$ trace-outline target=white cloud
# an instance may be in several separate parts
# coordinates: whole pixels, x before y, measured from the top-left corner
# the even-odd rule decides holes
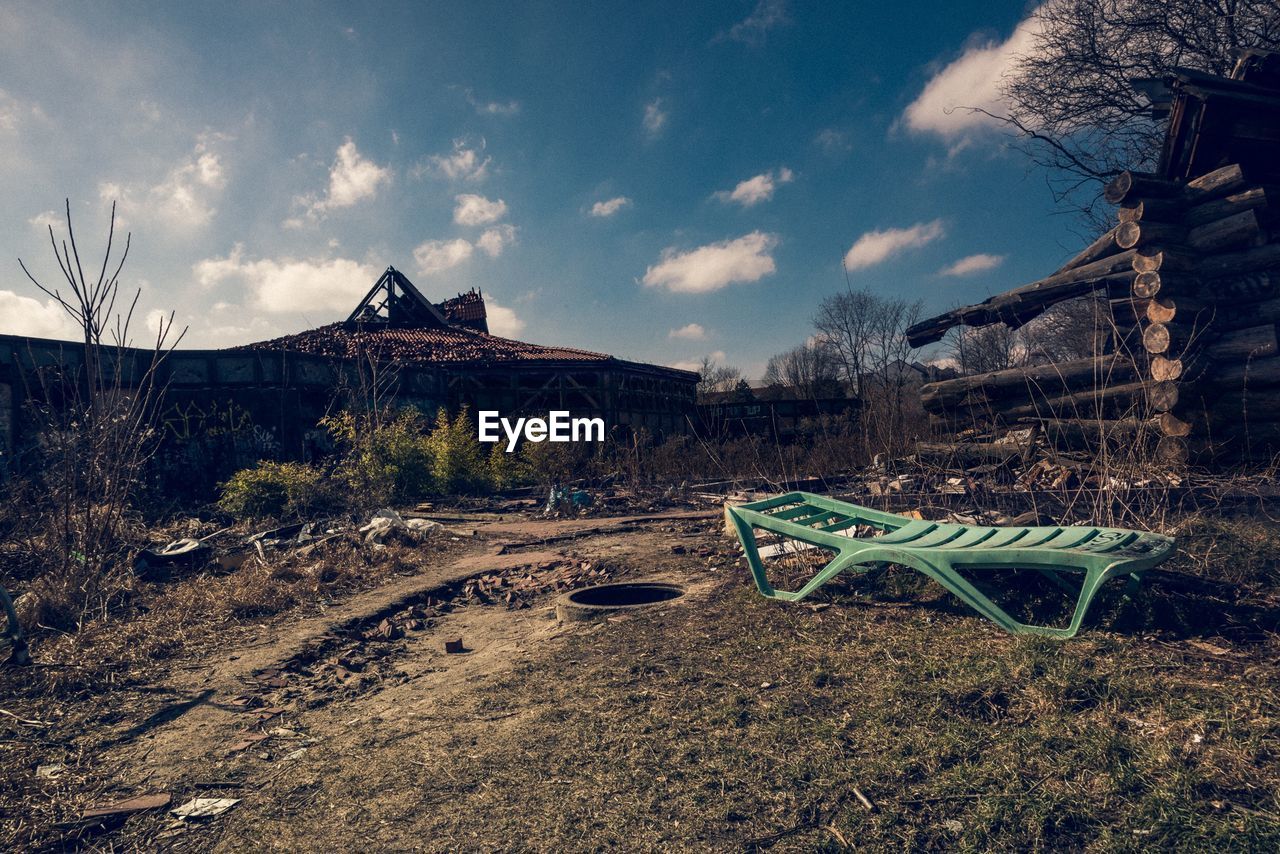
[[[48,118],[37,104],[19,100],[4,90],[0,88],[0,133],[13,133],[30,120],[44,121]]]
[[[790,23],[786,0],[759,0],[751,14],[745,19],[736,23],[725,33],[721,34],[718,38],[724,38],[754,46],[763,42],[768,31],[774,27]]]
[[[412,173],[414,177],[421,177],[425,174],[432,173],[449,180],[481,181],[487,176],[491,158],[483,155],[485,144],[483,138],[478,145],[473,145],[462,139],[458,139],[453,142],[452,153],[445,155],[433,155],[427,158],[427,162],[416,167]]]
[[[651,137],[656,137],[662,132],[668,120],[668,114],[663,107],[663,99],[656,98],[645,106],[643,121],[644,128]]]
[[[772,171],[758,175],[737,184],[732,191],[718,191],[714,196],[724,203],[735,202],[746,208],[771,199],[777,186],[791,182],[794,178],[794,173],[789,168],[783,167],[776,171]]]
[[[513,309],[498,304],[486,298],[486,319],[491,335],[503,337],[514,337],[520,334],[526,326],[526,322],[517,316]]]
[[[46,338],[75,339],[82,337],[82,332],[59,304],[52,299],[42,301],[20,295],[10,290],[0,290],[0,334],[7,334]]]
[[[468,260],[472,255],[474,248],[470,242],[461,238],[450,240],[429,240],[422,243],[412,251],[420,273],[424,275],[431,275],[454,267]]]
[[[691,293],[711,292],[737,282],[754,282],[777,271],[771,253],[778,241],[775,235],[755,231],[736,239],[722,241],[682,252],[673,247],[663,250],[659,263],[647,269],[642,281],[644,285],[651,287],[664,287],[674,292]]]
[[[64,215],[52,210],[48,210],[31,217],[28,221],[31,225],[43,231],[47,231],[48,228],[52,226],[56,227],[61,225],[65,222]]]
[[[515,226],[508,224],[499,224],[486,229],[475,242],[475,247],[483,251],[491,257],[498,257],[507,246],[514,244],[517,230]]]
[[[703,340],[706,336],[706,331],[704,327],[697,323],[690,323],[685,326],[675,329],[670,330],[667,337],[671,339],[694,340]]]
[[[305,308],[339,312],[351,310],[371,284],[377,279],[381,271],[374,266],[342,258],[294,259],[290,258],[249,260],[244,257],[242,246],[236,245],[227,257],[202,260],[193,265],[193,273],[198,284],[208,290],[228,283],[247,290],[255,308],[274,313],[296,312]]]
[[[1009,38],[1002,42],[973,39],[958,58],[945,66],[931,78],[922,91],[903,113],[902,120],[908,129],[922,133],[935,133],[949,140],[973,131],[997,126],[991,118],[976,110],[980,109],[1002,116],[1006,108],[1001,97],[1001,87],[1013,70],[1020,56],[1025,54],[1032,48],[1039,24],[1034,14],[1018,25]]]
[[[875,266],[907,250],[922,247],[944,236],[945,230],[942,220],[938,219],[927,223],[918,223],[908,228],[892,228],[867,232],[858,238],[845,255],[844,266],[849,271]]]
[[[961,258],[939,271],[940,276],[966,276],[993,269],[1000,266],[1005,261],[1005,256],[986,253],[980,253]]]
[[[591,216],[595,217],[604,218],[611,217],[623,208],[632,204],[632,200],[624,196],[619,196],[608,200],[595,202],[589,212]]]
[[[814,142],[828,155],[837,155],[852,150],[852,144],[847,133],[831,128],[826,128],[815,135]]]
[[[519,102],[512,100],[513,101],[501,102],[492,101],[474,104],[478,113],[492,115],[502,115],[504,116],[517,114],[520,110],[520,106]]]
[[[467,94],[468,101],[478,114],[508,116],[518,114],[521,108],[519,102],[514,100],[506,101],[484,101],[476,98],[472,92],[468,89]]]
[[[161,181],[153,185],[104,182],[99,185],[99,198],[105,202],[118,201],[119,212],[116,225],[123,225],[127,216],[178,230],[196,229],[208,223],[216,213],[215,203],[228,183],[221,156],[215,149],[217,143],[227,139],[222,135],[210,134],[199,139],[191,154],[169,170]]]
[[[461,225],[472,226],[483,225],[495,222],[502,218],[507,212],[507,204],[502,200],[491,201],[483,196],[472,194],[462,194],[455,197],[456,206],[453,215],[454,222]]]
[[[380,186],[391,184],[392,174],[390,168],[379,165],[361,155],[352,139],[348,136],[337,150],[329,175],[329,185],[324,197],[307,196],[296,198],[295,203],[306,207],[307,218],[316,222],[331,210],[349,207],[376,196]],[[285,224],[291,226],[300,225],[296,217]]]
[[[668,367],[694,372],[699,372],[702,366],[703,358],[707,359],[714,363],[724,365],[727,360],[727,356],[724,351],[718,350],[707,354],[701,358],[677,361],[669,363]]]
[[[424,275],[430,275],[450,269],[466,262],[472,258],[476,250],[480,250],[490,257],[499,257],[507,247],[516,243],[517,227],[506,223],[489,226],[473,243],[463,238],[424,241],[414,249],[413,254],[418,266],[418,272]]]

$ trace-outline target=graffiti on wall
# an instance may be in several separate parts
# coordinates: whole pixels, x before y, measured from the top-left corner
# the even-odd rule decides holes
[[[157,459],[161,477],[168,489],[178,493],[207,494],[222,480],[238,469],[254,465],[260,460],[280,458],[283,448],[276,428],[256,422],[250,410],[232,400],[206,399],[175,402],[160,413],[162,440]]]

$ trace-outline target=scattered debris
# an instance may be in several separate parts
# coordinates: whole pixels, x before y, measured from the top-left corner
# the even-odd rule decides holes
[[[252,733],[244,735],[239,741],[232,744],[227,750],[228,755],[238,753],[264,741],[269,737],[267,734],[257,733]]]
[[[381,621],[376,628],[370,632],[366,633],[365,638],[373,640],[396,640],[404,637],[405,632],[402,626],[398,623],[386,618]]]
[[[855,786],[850,790],[862,806],[866,808],[869,812],[874,813],[878,811],[877,805],[859,788]]]
[[[212,549],[201,540],[189,538],[183,538],[171,542],[159,549],[143,549],[136,556],[133,564],[134,572],[141,577],[153,580],[162,580],[168,577],[175,568],[198,568],[208,562],[212,553]]]
[[[576,515],[594,505],[595,501],[592,494],[584,490],[568,490],[558,485],[551,486],[543,512],[543,516],[562,515]]]
[[[83,809],[81,816],[83,820],[127,816],[140,812],[162,808],[168,806],[171,801],[171,796],[167,793],[150,793]]]
[[[373,514],[369,523],[359,529],[358,532],[367,544],[378,545],[384,544],[388,536],[394,532],[406,532],[415,542],[444,527],[439,523],[425,518],[415,517],[406,521],[396,510],[385,508]]]
[[[182,820],[189,820],[215,817],[225,812],[239,803],[241,799],[227,798],[196,798],[172,810],[171,814]],[[168,795],[165,802],[168,803]]]
[[[61,776],[66,767],[60,763],[39,765],[36,770],[36,777],[46,779],[56,779]]]
[[[453,654],[459,654],[467,651],[464,646],[463,639],[461,637],[454,639],[446,640],[444,644],[444,649],[446,653]]]

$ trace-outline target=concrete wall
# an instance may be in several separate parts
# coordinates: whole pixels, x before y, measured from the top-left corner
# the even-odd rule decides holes
[[[325,446],[325,436],[316,425],[325,414],[367,400],[368,369],[361,371],[355,361],[275,351],[181,350],[169,354],[157,374],[157,385],[166,389],[158,419],[163,438],[159,455],[163,489],[205,493],[231,473],[260,459],[310,459]],[[497,409],[505,415],[543,414],[552,409],[566,409],[579,417],[601,416],[615,433],[644,429],[659,436],[688,432],[694,410],[696,375],[612,359],[598,362],[538,362],[485,365],[391,366],[379,370],[382,399],[432,412],[440,408]],[[44,387],[57,388],[54,377],[82,373],[83,347],[78,343],[0,335],[0,473],[21,465],[21,458],[36,442],[40,424],[27,404],[44,399]],[[125,351],[121,374],[127,382],[139,382],[151,360],[149,351]]]

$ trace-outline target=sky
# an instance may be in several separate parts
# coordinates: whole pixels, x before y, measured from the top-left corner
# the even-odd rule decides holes
[[[1029,282],[1054,269],[1080,245],[1080,224],[1054,203],[1042,174],[986,119],[959,106],[999,107],[998,83],[1029,34],[1027,5],[997,0],[895,3],[734,0],[712,3],[468,3],[5,3],[0,9],[0,332],[52,337],[74,335],[68,319],[24,277],[18,259],[47,284],[59,279],[46,228],[61,234],[67,197],[83,254],[100,258],[112,200],[132,242],[121,284],[142,290],[135,340],[163,313],[174,311],[187,347],[231,347],[344,319],[384,268],[395,265],[437,302],[474,286],[484,292],[493,334],[605,352],[622,358],[690,368],[707,354],[758,379],[769,356],[804,342],[821,299],[850,287],[923,302],[929,315]]]

